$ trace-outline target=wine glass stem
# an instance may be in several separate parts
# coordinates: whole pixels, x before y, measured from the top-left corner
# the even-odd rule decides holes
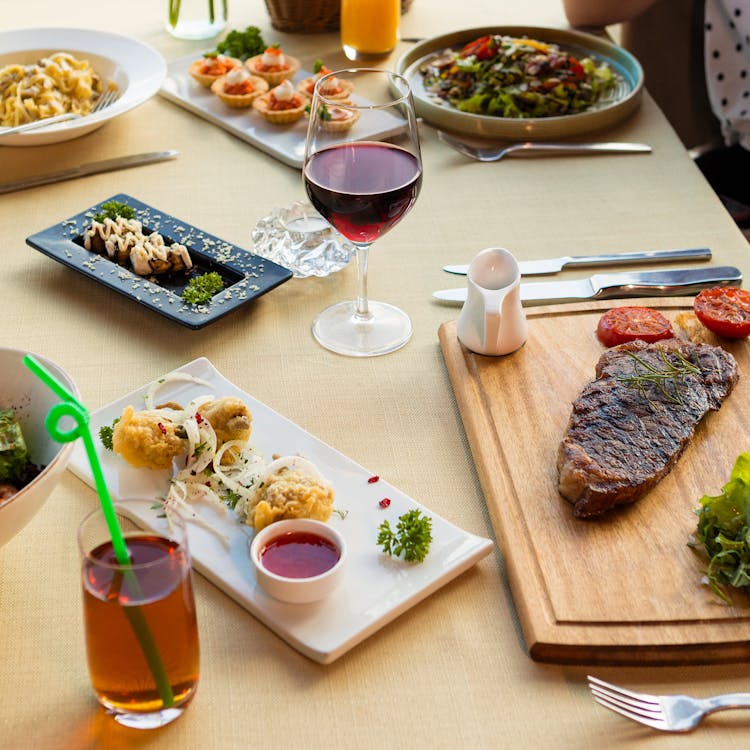
[[[370,319],[371,315],[368,304],[367,285],[368,258],[369,252],[369,244],[356,244],[357,291],[355,317],[361,321],[366,321]]]

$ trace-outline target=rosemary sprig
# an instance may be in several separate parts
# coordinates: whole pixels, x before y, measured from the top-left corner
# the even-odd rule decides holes
[[[679,350],[674,350],[675,359],[670,358],[666,350],[659,347],[660,357],[663,363],[663,368],[658,367],[630,351],[625,352],[634,360],[634,368],[635,374],[619,376],[615,379],[637,390],[640,395],[651,402],[646,392],[646,386],[652,384],[670,403],[683,404],[679,390],[679,386],[683,384],[687,375],[700,375],[701,371],[699,367],[689,360]],[[639,365],[643,370],[638,370]]]

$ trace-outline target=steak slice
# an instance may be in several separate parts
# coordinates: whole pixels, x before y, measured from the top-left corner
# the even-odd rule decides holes
[[[595,380],[586,385],[574,403],[565,436],[558,450],[559,491],[561,495],[574,504],[573,514],[578,518],[595,517],[618,505],[635,501],[642,496],[668,473],[681,455],[702,417],[710,410],[718,410],[738,379],[737,363],[732,355],[719,347],[670,339],[651,344],[636,341],[607,350],[597,362]],[[646,364],[664,373],[668,362],[680,366],[682,357],[700,370],[656,383],[644,382],[642,390],[621,379],[646,372]]]

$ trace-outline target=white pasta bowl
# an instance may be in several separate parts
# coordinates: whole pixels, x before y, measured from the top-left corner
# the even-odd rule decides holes
[[[41,129],[1,137],[3,146],[29,146],[44,145],[73,139],[91,132],[118,116],[140,105],[157,93],[166,76],[166,62],[158,52],[149,46],[129,37],[113,33],[88,29],[60,28],[30,28],[0,32],[0,68],[15,63],[26,65],[34,63],[44,56],[59,52],[69,52],[79,59],[86,59],[104,81],[113,81],[122,94],[114,103],[98,112]]]
[[[46,429],[45,422],[48,412],[60,399],[23,364],[23,358],[28,352],[16,349],[0,347],[0,407],[13,409],[22,431],[32,463],[45,467],[34,479],[5,501],[0,501],[0,546],[4,545],[26,526],[45,503],[67,465],[74,443],[70,442],[61,444],[52,439]],[[32,355],[57,378],[72,395],[79,399],[78,388],[60,366],[37,354]],[[73,423],[62,424],[61,428],[67,430]]]
[[[323,599],[335,590],[343,578],[346,566],[347,555],[346,544],[342,535],[333,527],[323,522],[309,519],[286,519],[270,524],[254,535],[250,547],[250,555],[258,585],[268,594],[274,598],[288,603],[300,604],[313,602]],[[334,565],[320,574],[307,577],[291,577],[271,571],[264,562],[264,555],[270,546],[286,537],[297,534],[311,534],[317,537],[321,537],[338,550],[339,556]]]

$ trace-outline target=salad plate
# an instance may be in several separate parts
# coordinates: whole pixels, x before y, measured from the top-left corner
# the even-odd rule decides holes
[[[276,125],[267,121],[251,107],[243,109],[234,109],[224,104],[207,88],[196,82],[188,73],[189,64],[200,56],[192,54],[170,62],[167,67],[167,75],[159,92],[161,96],[234,135],[291,167],[301,169],[303,164],[307,126],[307,117],[288,125]],[[370,137],[379,137],[398,132],[402,126],[400,120],[387,112],[379,112],[378,117],[370,120]],[[291,81],[296,85],[300,81],[313,75],[309,70],[298,70]],[[366,103],[365,99],[355,95],[350,98],[357,103]],[[360,136],[362,126],[358,123],[355,127]]]
[[[27,244],[51,258],[171,320],[189,328],[198,329],[212,323],[271,290],[292,277],[292,271],[243,249],[123,193],[109,197],[80,213],[26,238]],[[145,234],[158,231],[170,245],[172,240],[185,245],[194,263],[191,271],[147,277],[140,276],[106,257],[87,250],[83,244],[83,233],[103,204],[112,201],[124,203],[135,209],[135,218],[142,222]],[[209,272],[217,272],[225,286],[207,302],[197,305],[185,303],[181,296],[190,279]]]
[[[332,662],[487,555],[494,546],[490,540],[470,534],[427,509],[395,487],[334,449],[230,382],[205,358],[198,358],[174,371],[186,381],[169,380],[160,386],[156,402],[173,401],[183,404],[200,395],[233,396],[245,401],[253,417],[252,447],[268,461],[276,454],[299,455],[313,462],[335,489],[335,511],[329,522],[344,536],[349,552],[344,579],[337,590],[324,600],[309,604],[288,604],[271,598],[257,585],[248,549],[254,533],[228,509],[224,513],[201,503],[191,507],[227,539],[222,541],[215,532],[187,519],[193,567],[298,651],[318,663]],[[157,530],[164,521],[153,507],[155,500],[166,495],[171,472],[134,468],[95,440],[106,482],[114,499],[139,498],[133,519],[146,529]],[[409,563],[384,555],[377,544],[378,526],[387,519],[394,529],[399,515],[416,508],[432,518],[432,544],[423,563]],[[94,435],[120,415],[127,404],[141,410],[150,383],[91,413],[90,427]],[[93,488],[94,482],[83,445],[78,441],[68,464],[72,472]],[[385,509],[379,503],[386,496],[391,502]]]
[[[475,28],[453,32],[426,40],[414,46],[398,59],[396,71],[406,77],[412,88],[417,113],[433,126],[467,135],[527,141],[571,137],[612,126],[633,113],[640,104],[644,81],[643,72],[639,62],[630,53],[600,37],[571,30],[518,26]],[[448,49],[459,51],[465,45],[488,34],[527,38],[556,45],[577,58],[592,57],[596,62],[605,63],[618,75],[618,83],[609,94],[589,109],[573,114],[545,117],[523,118],[500,117],[463,112],[425,90],[422,66],[439,57]]]
[[[114,33],[89,29],[61,28],[29,28],[0,32],[0,68],[10,64],[32,64],[44,56],[61,51],[69,52],[79,59],[86,59],[104,81],[112,80],[122,94],[115,102],[100,111],[81,118],[52,125],[42,130],[3,136],[2,146],[37,146],[67,141],[93,131],[112,119],[142,104],[156,94],[166,75],[166,64],[162,56],[150,46],[129,37]]]

